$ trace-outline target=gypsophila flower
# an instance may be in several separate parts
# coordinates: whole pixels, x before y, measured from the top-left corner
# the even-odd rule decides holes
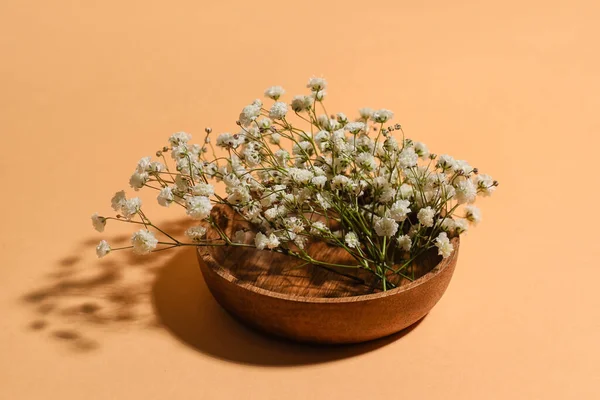
[[[191,188],[192,194],[196,196],[202,196],[209,197],[215,194],[213,185],[204,183],[198,183]]]
[[[428,157],[429,157],[430,154],[428,149],[426,145],[420,142],[415,142],[414,145],[414,149],[417,155],[422,158],[424,159]]]
[[[452,157],[448,155],[440,155],[438,159],[436,166],[437,168],[441,168],[444,171],[452,170],[456,167],[456,162],[453,157]]]
[[[455,232],[454,231],[456,226],[455,221],[451,218],[448,217],[444,218],[440,224],[440,228],[445,231],[451,233]]]
[[[441,196],[444,200],[449,201],[449,200],[453,199],[456,194],[456,190],[452,185],[444,183],[442,186]]]
[[[410,251],[412,245],[412,241],[409,235],[402,235],[397,238],[398,245],[399,247],[400,248],[405,251]]]
[[[315,98],[314,99],[318,101],[322,101],[326,95],[327,93],[326,91],[322,90],[318,91],[314,91],[311,96]]]
[[[294,144],[292,148],[292,152],[294,155],[298,155],[306,157],[312,155],[313,151],[313,149],[312,144],[308,141],[301,141],[301,142]]]
[[[300,112],[308,110],[312,107],[314,100],[311,96],[307,96],[302,95],[298,96],[295,96],[292,100],[291,104],[292,110],[296,112]]]
[[[311,181],[311,180],[314,176],[314,174],[309,170],[297,168],[289,168],[288,173],[290,177],[294,182],[302,184],[306,184]]]
[[[129,183],[132,188],[137,191],[142,188],[149,179],[149,176],[147,172],[140,173],[136,171],[131,177]]]
[[[366,130],[366,124],[362,122],[351,122],[345,125],[344,129],[348,130],[351,134],[356,134],[367,131]]]
[[[349,185],[350,181],[351,180],[347,177],[343,175],[337,175],[332,179],[331,183],[331,187],[334,189],[340,190]]]
[[[325,210],[331,208],[331,196],[327,193],[317,193],[316,196],[316,201],[319,206]]]
[[[272,105],[272,106],[269,112],[269,117],[275,120],[279,120],[283,119],[286,115],[288,111],[288,108],[286,103],[282,102],[277,102]]]
[[[315,221],[317,222],[313,222],[311,226],[310,233],[314,235],[320,235],[324,233],[328,233],[329,229],[324,223],[320,221]]]
[[[425,207],[418,211],[417,217],[419,221],[423,226],[428,227],[432,227],[434,223],[434,217],[435,213],[433,209],[429,206]]]
[[[451,244],[446,232],[440,232],[435,241],[435,245],[438,249],[438,254],[444,258],[448,258],[452,253],[454,249],[453,245]]]
[[[274,156],[279,166],[285,166],[289,160],[290,156],[289,152],[283,149],[280,149],[274,152]]]
[[[274,206],[264,211],[264,216],[268,221],[272,221],[279,217],[281,213],[281,209],[277,206]]]
[[[293,240],[293,242],[298,248],[303,249],[304,249],[308,240],[308,238],[304,236],[296,236]]]
[[[467,175],[473,172],[473,167],[464,160],[456,160],[454,166],[454,171]]]
[[[388,186],[383,189],[378,199],[379,202],[383,204],[384,203],[388,203],[392,201],[395,197],[397,192],[396,189],[395,189],[390,186]]]
[[[346,245],[350,248],[356,248],[360,246],[360,243],[358,237],[353,231],[347,233],[344,240],[345,240]]]
[[[212,210],[212,205],[209,198],[205,196],[194,196],[187,199],[186,206],[186,211],[188,215],[195,219],[201,220],[207,218],[210,214],[211,208]]]
[[[268,236],[267,236],[260,232],[257,232],[255,239],[255,245],[257,249],[262,250],[266,248],[272,249],[277,247],[280,243],[279,239],[272,233]]]
[[[257,119],[260,114],[261,109],[260,105],[256,104],[252,104],[245,107],[242,111],[239,117],[239,121],[243,126],[247,126]]]
[[[313,178],[312,179],[311,181],[313,185],[314,185],[318,188],[323,188],[325,185],[327,181],[327,177],[325,176],[317,176]]]
[[[304,225],[302,221],[296,217],[289,217],[284,220],[284,225],[289,231],[295,233],[293,234],[298,234],[303,232],[304,230]]]
[[[149,168],[152,161],[151,162],[151,157],[143,157],[138,163],[136,168],[136,172],[141,173],[139,174],[146,172]]]
[[[157,247],[158,241],[155,237],[153,233],[147,230],[143,229],[133,234],[131,240],[133,247],[133,251],[137,254],[143,255],[151,252]]]
[[[384,217],[385,218],[380,218],[375,222],[374,227],[376,232],[378,236],[383,236],[390,237],[395,235],[398,229],[398,224],[394,220],[390,218]]]
[[[481,221],[481,212],[478,207],[477,207],[473,205],[468,205],[464,207],[465,217],[468,221],[476,225]]]
[[[274,144],[279,144],[281,140],[281,135],[278,133],[272,133],[269,138],[271,143]]]
[[[401,167],[406,168],[417,166],[418,156],[413,147],[405,147],[400,153],[399,159],[399,163]]]
[[[475,201],[477,193],[477,189],[473,183],[470,179],[462,179],[457,181],[457,182],[454,186],[456,199],[459,204],[466,203],[471,203]]]
[[[194,241],[198,241],[202,239],[206,233],[206,228],[203,226],[196,226],[188,228],[185,232],[185,235],[189,238]]]
[[[107,242],[106,240],[101,240],[99,244],[97,245],[96,249],[96,253],[98,258],[101,258],[107,255],[112,250],[110,246]]]
[[[389,110],[385,109],[379,109],[381,110],[377,110],[372,113],[371,118],[372,120],[378,123],[384,123],[393,118],[393,112]]]
[[[259,129],[259,130],[258,134],[261,131],[269,129],[272,125],[273,121],[269,118],[263,118],[258,121]],[[258,137],[258,135],[257,135],[253,135],[251,136]],[[286,107],[286,112],[287,110],[287,105]],[[247,131],[250,132],[250,130]]]
[[[326,87],[326,83],[325,79],[321,78],[314,77],[309,80],[309,81],[307,85],[307,88],[309,88],[314,92],[320,91],[325,89]]]
[[[467,231],[468,229],[468,221],[467,221],[463,219],[458,219],[454,221],[454,232],[459,235]]]
[[[163,163],[155,161],[154,161],[150,163],[151,164],[147,167],[147,171],[151,173],[156,173],[164,171],[166,169]]]
[[[268,88],[265,92],[265,96],[272,99],[276,101],[285,93],[285,90],[280,86],[273,86]]]
[[[325,130],[321,130],[316,134],[314,138],[315,142],[319,143],[320,144],[329,140],[330,138],[330,134],[329,132]]]
[[[157,200],[160,205],[165,207],[169,207],[174,200],[174,196],[173,191],[171,187],[164,187],[164,188],[160,190],[158,197],[157,195]]]
[[[404,199],[408,199],[414,195],[414,187],[410,185],[405,183],[400,186],[398,193],[399,191],[401,197]]]
[[[239,141],[230,133],[222,133],[224,134],[220,134],[217,138],[217,143],[216,141],[217,146],[226,148],[230,147],[231,148],[237,148],[239,145]]]
[[[360,108],[359,111],[360,118],[366,121],[372,117],[374,111],[370,108]]]
[[[396,138],[392,136],[388,136],[385,140],[381,149],[382,155],[386,155],[386,151],[388,152],[395,153],[400,147]],[[405,157],[411,157],[411,156],[410,152],[409,154],[404,156]],[[409,163],[415,165],[416,161]],[[399,157],[402,158],[402,152]],[[413,165],[408,165],[411,166]]]
[[[377,166],[375,159],[375,158],[372,154],[365,152],[364,153],[360,153],[356,158],[356,164],[368,171],[370,171],[374,170]]]
[[[141,199],[136,197],[137,198],[133,198],[125,200],[122,204],[120,209],[122,214],[124,218],[129,219],[135,215],[136,214],[137,214],[141,207],[142,203]]]
[[[124,191],[120,191],[115,193],[115,194],[111,200],[111,207],[112,207],[114,211],[119,211],[121,208],[126,199],[126,196]]]
[[[242,186],[234,187],[229,190],[229,194],[227,197],[227,201],[231,204],[241,204],[246,203],[251,200],[251,196],[247,188]]]
[[[187,144],[188,141],[193,137],[189,134],[185,132],[176,132],[178,133],[174,133],[169,139],[169,142],[171,146],[175,147],[183,144]]]
[[[484,174],[478,174],[475,179],[475,184],[477,187],[477,191],[484,196],[489,196],[493,193],[496,188],[493,180],[491,176]]]
[[[407,200],[397,200],[390,208],[390,217],[396,221],[400,222],[405,220],[408,214],[411,211],[410,206],[410,202]]]
[[[103,232],[105,228],[106,222],[106,218],[100,216],[96,213],[95,213],[91,216],[93,227],[99,232]]]
[[[183,192],[187,192],[189,188],[190,184],[190,181],[185,177],[181,175],[178,175],[175,179],[175,186],[178,191]]]

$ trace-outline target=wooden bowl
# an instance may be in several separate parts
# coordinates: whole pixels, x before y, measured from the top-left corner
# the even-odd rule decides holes
[[[363,342],[390,335],[410,326],[425,316],[443,295],[451,279],[458,256],[459,238],[452,240],[455,250],[451,256],[443,260],[433,252],[421,259],[415,280],[383,292],[371,284],[361,285],[346,277],[311,265],[298,267],[303,263],[294,258],[269,251],[227,246],[198,248],[198,258],[202,273],[211,293],[222,307],[240,320],[262,331],[297,341],[334,344]],[[322,243],[316,243],[309,246],[308,251],[317,259],[343,259],[347,254],[343,249],[333,248]],[[229,234],[244,224],[235,221],[232,213],[218,209],[219,225]],[[368,280],[372,275],[365,271],[350,270],[352,275]]]

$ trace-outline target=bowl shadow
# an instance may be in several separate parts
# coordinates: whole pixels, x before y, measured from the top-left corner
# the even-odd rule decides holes
[[[153,306],[159,323],[181,342],[202,353],[219,359],[237,363],[266,366],[288,366],[314,364],[333,361],[355,356],[379,349],[401,338],[411,332],[422,320],[403,330],[390,336],[369,342],[349,345],[319,345],[299,343],[265,334],[243,324],[226,312],[213,298],[203,279],[196,257],[195,249],[186,249],[168,261],[158,272],[151,291]]]

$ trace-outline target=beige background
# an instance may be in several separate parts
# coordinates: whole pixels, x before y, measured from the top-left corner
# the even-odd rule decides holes
[[[0,240],[0,399],[227,399],[388,398],[527,399],[600,399],[600,321],[598,219],[598,110],[600,106],[599,7],[595,1],[414,2],[156,1],[1,1],[0,5],[0,178],[2,182]],[[410,137],[426,142],[432,151],[462,157],[502,182],[497,195],[482,203],[484,222],[464,239],[457,271],[445,296],[424,321],[407,334],[369,344],[344,348],[314,348],[268,339],[237,324],[210,298],[191,252],[165,253],[143,261],[121,254],[97,261],[93,248],[103,236],[116,243],[131,230],[109,228],[104,236],[93,231],[88,216],[93,212],[108,213],[111,194],[125,186],[137,160],[161,147],[170,133],[183,129],[198,136],[208,124],[218,131],[233,130],[238,111],[273,83],[285,86],[290,95],[301,93],[308,77],[321,74],[330,82],[328,109],[353,115],[360,106],[392,108]]]

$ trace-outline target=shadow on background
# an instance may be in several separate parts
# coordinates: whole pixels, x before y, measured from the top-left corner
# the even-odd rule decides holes
[[[206,287],[199,268],[194,247],[156,253],[148,257],[137,256],[128,251],[115,253],[90,265],[81,261],[77,255],[61,259],[46,278],[45,285],[24,295],[22,300],[34,310],[34,318],[27,328],[46,334],[52,339],[63,342],[76,351],[92,351],[102,345],[98,337],[107,332],[126,329],[165,329],[187,346],[209,356],[236,363],[269,366],[301,365],[327,362],[354,356],[378,349],[404,336],[416,327],[418,323],[392,336],[363,344],[331,346],[301,344],[269,336],[242,325],[219,306]],[[81,243],[75,254],[92,251],[98,239],[90,239]],[[129,236],[108,238],[113,245],[127,244]],[[182,226],[173,225],[165,228],[175,231]]]
[[[165,252],[157,253],[158,259],[135,257],[130,253],[119,252],[92,263],[83,262],[80,256],[70,256],[58,261],[44,278],[44,284],[24,295],[21,300],[33,310],[34,318],[28,325],[28,329],[47,334],[49,338],[61,341],[74,350],[87,351],[96,349],[100,344],[97,338],[104,330],[118,330],[133,324],[149,327],[156,326],[156,319],[148,300],[151,293],[151,285],[156,275],[156,262],[164,259]],[[93,253],[99,239],[91,239],[81,242],[74,254]],[[130,236],[109,237],[109,242],[114,246],[126,245]]]

